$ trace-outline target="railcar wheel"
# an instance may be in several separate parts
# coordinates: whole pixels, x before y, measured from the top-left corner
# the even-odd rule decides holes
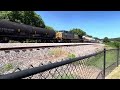
[[[8,43],[9,42],[9,38],[8,37],[4,37],[3,40],[4,43]]]

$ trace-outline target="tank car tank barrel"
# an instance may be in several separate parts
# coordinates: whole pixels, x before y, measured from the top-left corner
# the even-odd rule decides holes
[[[38,39],[42,38],[46,38],[51,39],[55,38],[55,31],[53,30],[48,30],[44,28],[36,27],[28,25],[18,23],[9,21],[7,20],[0,20],[0,31],[1,29],[0,33],[1,37],[3,35],[5,37],[9,37],[5,35],[10,35],[8,36],[13,38],[14,36],[14,39],[20,37],[21,37],[28,39],[25,37],[28,37],[32,39],[33,38],[40,38]]]

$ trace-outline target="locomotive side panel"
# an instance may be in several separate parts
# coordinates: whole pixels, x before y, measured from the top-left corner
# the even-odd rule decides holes
[[[79,36],[75,34],[74,35],[74,39],[79,39]]]
[[[79,42],[79,38],[78,35],[75,35],[71,33],[61,32],[57,32],[56,35],[56,39],[60,42]]]

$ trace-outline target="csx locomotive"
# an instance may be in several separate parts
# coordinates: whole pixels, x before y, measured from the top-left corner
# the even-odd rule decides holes
[[[9,21],[7,20],[0,20],[0,41],[6,43],[4,42],[9,42],[9,40],[13,40],[22,42],[28,39],[33,40],[37,40],[39,42],[84,42],[84,40],[85,36],[84,38],[66,31],[62,31],[56,32],[53,30],[48,30],[44,28],[36,27],[28,25],[18,23]]]

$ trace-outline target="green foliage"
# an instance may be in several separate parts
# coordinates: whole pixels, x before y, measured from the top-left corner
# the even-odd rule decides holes
[[[75,28],[71,29],[73,30],[70,30],[71,33],[76,34],[80,36],[86,35],[86,31],[85,33],[83,30]]]
[[[68,58],[72,58],[71,59],[76,57],[75,54],[69,53],[68,56]]]
[[[9,21],[9,15],[8,14],[12,11],[0,11],[0,19],[8,19]]]
[[[12,12],[8,13],[9,20],[13,22],[20,22],[20,21],[22,18],[22,16],[20,12],[18,11],[10,11]]]
[[[56,78],[57,79],[75,79],[75,76],[71,74],[66,74],[68,75],[64,74],[63,75]]]
[[[49,26],[45,26],[46,29],[50,30],[54,30],[54,28]]]
[[[89,58],[89,60],[87,60],[86,65],[89,66],[94,66],[101,69],[103,68],[103,64],[104,56],[103,54],[100,54],[94,57]],[[118,51],[106,51],[106,68],[116,62],[116,58],[117,54],[116,52]]]
[[[25,24],[34,26],[39,27],[45,28],[45,26],[44,22],[40,16],[38,15],[33,11],[0,11],[0,19],[6,19],[14,22],[23,23]]]
[[[99,38],[95,37],[93,37],[94,39],[99,40]]]
[[[92,38],[92,36],[91,35],[87,35],[87,36]]]
[[[120,37],[116,38],[112,38],[109,40],[113,41],[117,41],[120,42]]]
[[[107,45],[114,48],[120,48],[120,42],[114,41],[113,42],[109,42],[105,43]]]
[[[5,71],[9,71],[10,69],[14,69],[13,68],[12,64],[9,63],[4,65],[4,69]]]
[[[102,70],[103,66],[103,54],[101,55],[101,54],[94,57],[91,57],[87,60],[86,65],[89,66],[94,66],[98,68],[101,68]]]
[[[120,48],[120,42],[115,41],[114,44],[116,48]]]
[[[106,42],[110,42],[108,38],[109,37],[105,37],[103,40],[103,42],[108,43]]]

